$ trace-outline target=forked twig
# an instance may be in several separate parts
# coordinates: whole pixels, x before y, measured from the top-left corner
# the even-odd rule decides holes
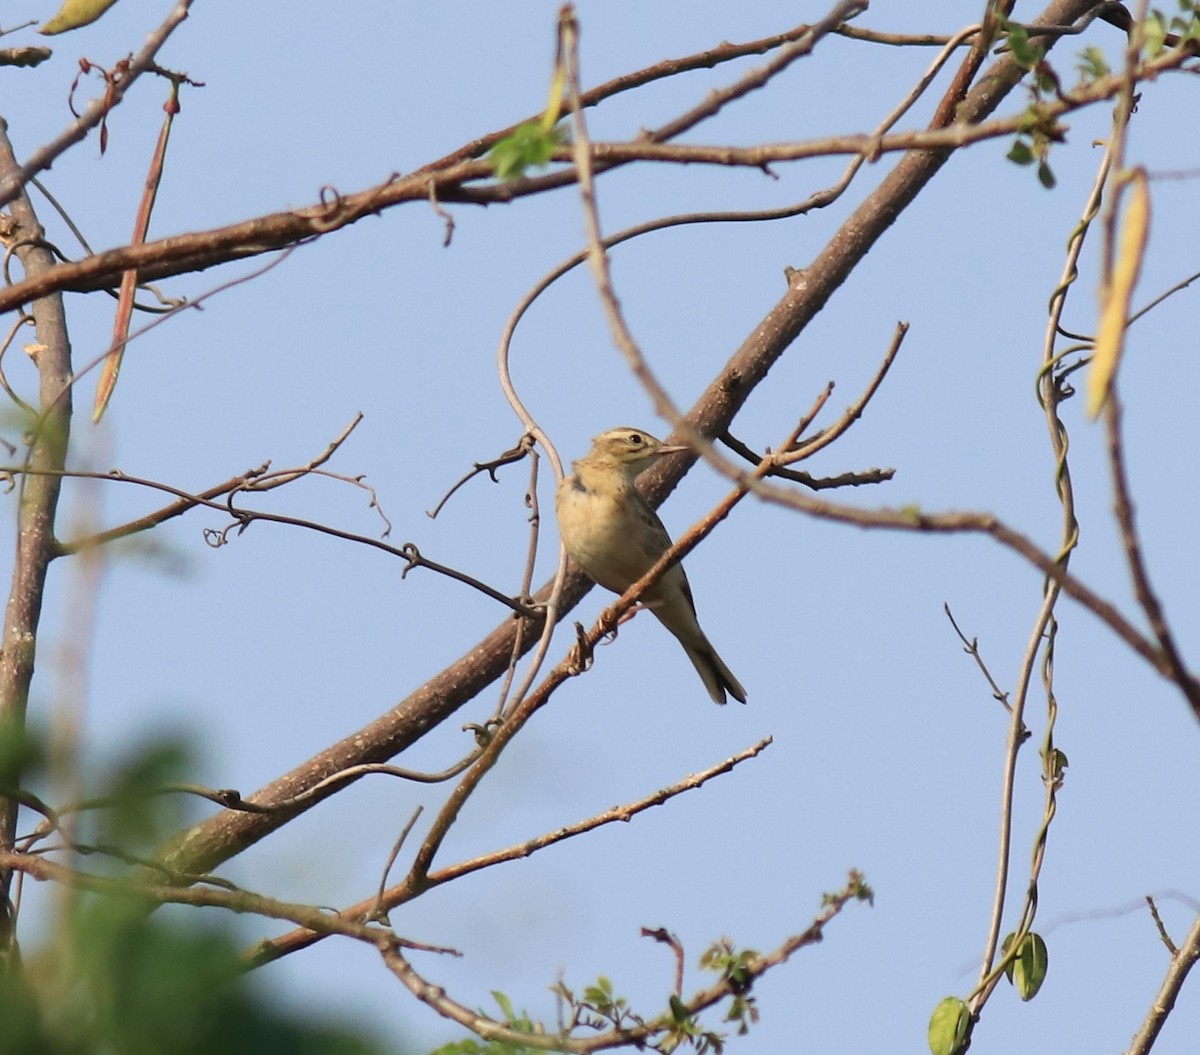
[[[699,788],[709,781],[732,770],[741,763],[757,756],[774,741],[768,737],[721,762],[632,803],[616,807],[577,823],[560,828],[524,842],[427,873],[419,886],[408,880],[369,900],[362,901],[343,910],[341,914],[348,918],[360,918],[374,906],[383,913],[409,901],[425,890],[502,863],[526,858],[541,850],[606,825],[627,822],[641,812],[660,805],[681,794]],[[308,946],[325,935],[307,930],[298,930],[259,944],[245,957],[248,970]]]

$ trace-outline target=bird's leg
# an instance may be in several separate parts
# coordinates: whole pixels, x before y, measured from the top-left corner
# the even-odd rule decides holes
[[[576,636],[576,643],[571,650],[567,658],[569,672],[573,677],[583,673],[591,667],[593,660],[593,652],[582,624],[575,620],[574,625]]]

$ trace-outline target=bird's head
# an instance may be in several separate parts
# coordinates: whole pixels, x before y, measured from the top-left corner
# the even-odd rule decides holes
[[[610,466],[622,473],[630,481],[653,464],[663,455],[687,451],[687,446],[665,444],[643,430],[631,427],[619,427],[607,431],[594,438],[587,460],[593,464]]]

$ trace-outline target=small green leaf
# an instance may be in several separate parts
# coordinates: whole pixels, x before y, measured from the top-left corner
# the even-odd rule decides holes
[[[1028,32],[1023,26],[1010,23],[1007,27],[1006,41],[1009,49],[1015,61],[1024,69],[1032,69],[1042,57],[1042,50],[1030,44]]]
[[[1109,73],[1110,69],[1101,51],[1094,47],[1089,47],[1082,52],[1079,59],[1078,67],[1087,81],[1095,80],[1105,76]]]
[[[675,1023],[681,1026],[688,1022],[690,1015],[686,1006],[678,996],[672,994],[669,999],[670,1012]]]
[[[491,994],[501,1011],[505,1019],[510,1022],[517,1017],[515,1013],[510,999],[507,995],[500,991],[492,990]]]
[[[1031,932],[1022,940],[1018,954],[1007,972],[1022,1001],[1029,1001],[1036,995],[1044,981],[1048,967],[1048,952],[1044,940],[1037,934]]]
[[[1022,140],[1016,140],[1007,155],[1007,159],[1019,165],[1024,166],[1031,164],[1034,160],[1034,156],[1031,148],[1028,143]]]
[[[932,1055],[954,1055],[961,1050],[970,1020],[970,1012],[967,1004],[958,997],[950,996],[942,1000],[935,1008],[928,1027],[928,1042]]]
[[[1006,956],[1011,946],[1016,932],[1009,932],[1003,939],[1001,943],[1001,952],[1002,956]],[[1011,964],[1005,967],[1006,974],[1011,982]]]
[[[507,181],[521,177],[527,168],[542,166],[549,162],[563,138],[562,132],[558,128],[543,129],[538,121],[521,124],[512,134],[500,140],[493,146],[488,155],[498,179]]]
[[[1044,759],[1044,779],[1054,782],[1062,781],[1065,770],[1069,765],[1069,760],[1065,753],[1054,747]]]
[[[1047,189],[1055,189],[1057,181],[1053,173],[1046,161],[1043,160],[1038,163],[1037,174],[1039,182]]]
[[[1146,19],[1143,24],[1143,37],[1145,45],[1145,51],[1148,57],[1153,58],[1160,54],[1164,48],[1167,31],[1163,15],[1157,11],[1153,11]]]
[[[870,906],[874,907],[874,893],[873,889],[865,880],[865,878],[860,874],[855,871],[852,875],[852,893],[856,900],[867,902]]]

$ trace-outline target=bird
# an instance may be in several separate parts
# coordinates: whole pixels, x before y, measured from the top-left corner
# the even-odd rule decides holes
[[[573,463],[574,474],[562,480],[556,491],[556,512],[561,540],[569,556],[596,583],[620,595],[645,574],[673,543],[661,520],[635,486],[635,478],[665,455],[687,451],[687,446],[667,445],[643,430],[627,426],[611,429],[594,438],[588,455]],[[676,561],[642,596],[642,602],[679,641],[715,703],[726,704],[728,694],[744,705],[747,693],[715,650],[699,624],[692,592],[682,565]]]

